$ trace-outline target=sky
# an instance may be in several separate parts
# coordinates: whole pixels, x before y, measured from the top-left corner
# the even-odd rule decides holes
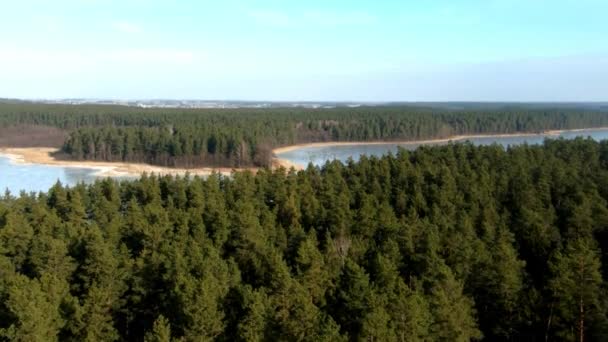
[[[36,99],[72,98],[143,99],[196,99],[294,101],[608,101],[608,0],[374,0],[315,0],[297,1],[277,0],[167,1],[145,0],[2,0],[0,16],[0,97]]]

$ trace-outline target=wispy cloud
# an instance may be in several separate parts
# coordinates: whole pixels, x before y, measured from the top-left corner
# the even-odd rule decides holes
[[[376,17],[368,12],[339,12],[317,11],[308,11],[303,13],[302,17],[305,22],[316,24],[320,26],[362,26],[374,24],[376,21]]]
[[[141,33],[143,32],[143,28],[141,26],[131,22],[123,21],[118,21],[120,22],[115,22],[111,25],[114,29],[123,33],[127,33],[132,34]]]
[[[344,12],[319,10],[309,10],[301,12],[293,13],[285,11],[270,9],[272,10],[253,10],[248,12],[247,16],[253,20],[256,24],[265,26],[287,28],[325,27],[356,26],[362,26],[374,24],[378,19],[371,13],[359,11],[348,11]]]
[[[104,60],[116,62],[132,62],[136,63],[144,61],[150,61],[158,63],[186,63],[194,61],[196,57],[200,57],[200,52],[198,55],[192,51],[188,50],[166,49],[125,49],[123,50],[118,50],[110,51],[102,55],[102,59]]]
[[[280,27],[288,27],[293,24],[294,24],[294,20],[286,13],[281,11],[271,10],[253,10],[255,11],[250,11],[247,15],[257,23],[265,26]]]

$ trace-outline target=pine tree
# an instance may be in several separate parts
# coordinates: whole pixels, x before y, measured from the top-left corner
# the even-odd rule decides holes
[[[4,224],[0,231],[0,254],[4,255],[9,258],[17,269],[21,269],[28,256],[28,251],[34,235],[34,231],[29,222],[25,219],[23,214],[18,212],[9,211],[3,218]]]
[[[0,335],[12,341],[35,342],[54,341],[58,341],[59,333],[66,321],[61,317],[61,298],[53,298],[54,291],[46,294],[46,290],[51,290],[52,288],[43,287],[41,283],[36,279],[31,280],[22,275],[15,275],[10,281],[6,303],[7,308],[10,312],[13,323],[8,328],[0,330]],[[67,292],[67,285],[61,292]]]
[[[296,263],[296,279],[308,292],[315,304],[323,304],[325,297],[325,293],[330,283],[329,275],[326,268],[326,264],[322,254],[317,247],[317,240],[314,231],[311,231],[299,247],[297,252]]]
[[[589,328],[597,323],[606,324],[605,312],[601,305],[602,282],[601,265],[595,244],[587,238],[579,238],[568,242],[562,253],[558,252],[551,264],[551,269],[553,277],[549,283],[549,288],[553,296],[556,313],[555,317],[549,317],[550,323],[549,328],[560,339],[584,341]]]
[[[386,300],[382,296],[371,293],[368,302],[369,309],[361,321],[361,330],[359,338],[370,342],[379,341],[395,341],[397,337],[395,332],[391,323],[392,318],[385,308],[386,304]]]
[[[237,335],[240,340],[245,341],[261,341],[265,340],[266,332],[267,328],[270,303],[267,294],[262,290],[258,291],[253,289],[249,286],[245,286],[243,290],[243,296],[244,316],[239,320],[237,328]]]
[[[438,276],[428,295],[431,312],[433,316],[433,322],[430,328],[432,339],[438,340],[463,341],[477,340],[482,338],[483,336],[477,326],[473,301],[463,293],[463,287],[462,283],[456,280],[447,266],[439,266]]]
[[[361,267],[351,260],[347,259],[342,270],[335,296],[334,303],[330,304],[335,314],[333,315],[343,331],[353,338],[360,335],[362,321],[369,311],[368,301],[371,294],[371,290],[369,282],[369,277]]]
[[[513,235],[504,227],[499,227],[493,240],[487,248],[492,252],[488,259],[481,262],[476,268],[472,277],[471,282],[479,315],[480,324],[486,334],[487,338],[499,338],[507,340],[515,338],[518,332],[518,327],[523,321],[520,308],[523,303],[522,295],[525,290],[524,280],[525,276],[525,262],[520,260],[513,245]]]
[[[146,333],[144,340],[146,342],[171,342],[171,329],[170,325],[169,320],[162,315],[158,315],[160,316],[155,320],[151,331]]]

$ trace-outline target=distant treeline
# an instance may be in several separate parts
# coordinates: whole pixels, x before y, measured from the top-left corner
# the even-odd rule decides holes
[[[415,106],[390,106],[320,109],[290,108],[248,109],[149,109],[118,106],[81,105],[75,106],[19,103],[21,104],[0,104],[0,125],[38,125],[51,126],[71,131],[62,148],[73,159],[89,160],[144,162],[168,166],[199,166],[204,165],[231,166],[269,165],[273,147],[297,143],[329,141],[416,140],[463,134],[532,132],[548,130],[608,126],[608,111],[586,107],[565,107],[510,105],[481,107],[473,106],[455,109]]]
[[[0,341],[466,341],[484,339],[491,341],[604,341],[608,340],[608,143],[578,138],[572,141],[554,140],[539,146],[502,147],[461,144],[420,148],[380,158],[363,158],[357,163],[334,162],[298,172],[282,170],[236,173],[231,177],[194,178],[148,177],[119,184],[109,179],[68,189],[58,184],[47,193],[0,197]]]

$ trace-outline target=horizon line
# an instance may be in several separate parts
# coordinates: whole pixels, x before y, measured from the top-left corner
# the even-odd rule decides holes
[[[237,99],[223,99],[185,98],[136,98],[88,97],[54,97],[50,98],[8,97],[0,97],[0,101],[15,101],[34,102],[57,101],[104,101],[127,102],[139,101],[143,102],[156,101],[172,101],[195,102],[231,102],[235,103],[239,102],[246,103],[329,103],[350,104],[392,104],[396,103],[409,104],[426,103],[430,104],[445,103],[474,103],[497,104],[608,104],[608,99],[604,100],[448,100],[383,100],[371,101],[367,100],[363,101],[353,100],[267,100]]]

